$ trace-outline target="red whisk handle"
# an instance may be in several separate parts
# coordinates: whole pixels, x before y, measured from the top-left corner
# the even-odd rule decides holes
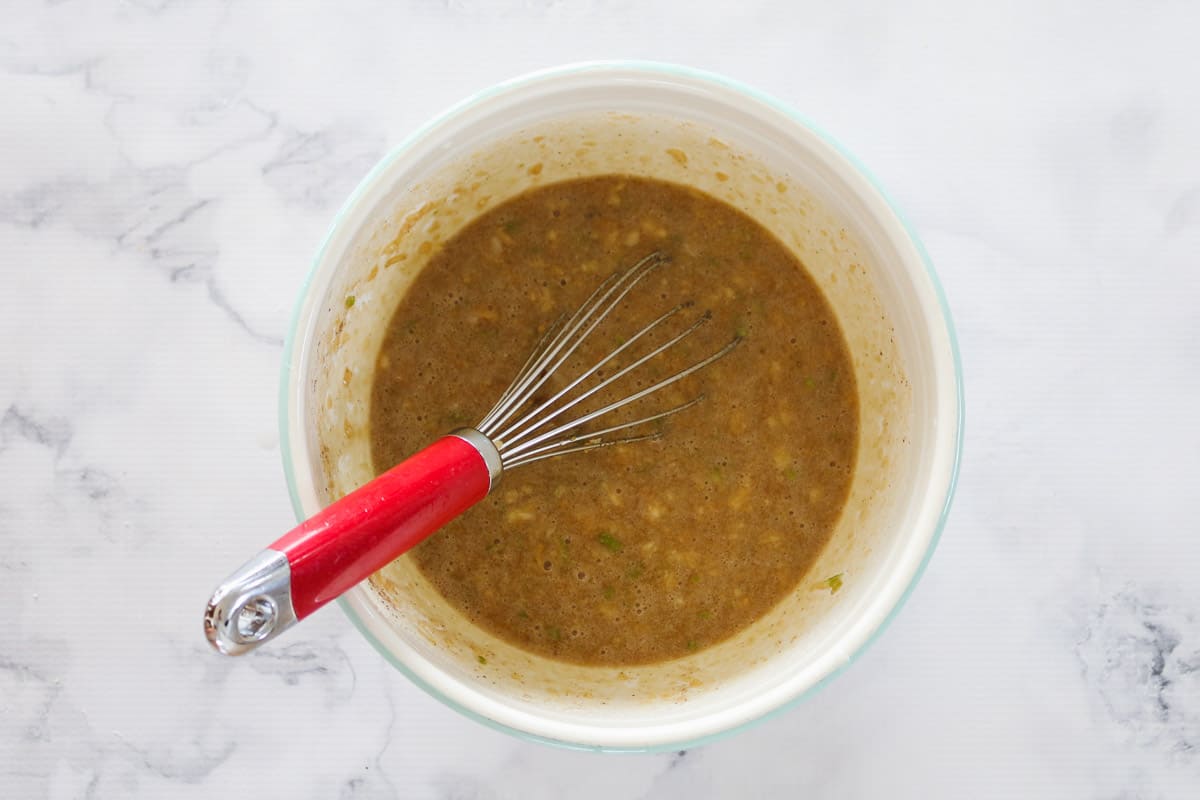
[[[474,429],[464,429],[444,437],[329,506],[290,531],[241,568],[214,593],[205,618],[206,635],[219,651],[234,654],[250,650],[334,599],[417,544],[486,496],[500,469],[499,456],[491,442]]]
[[[403,554],[487,495],[491,483],[488,469],[482,455],[472,444],[455,436],[446,436],[319,512],[269,546],[288,558],[292,580],[292,600],[297,620],[302,619]]]

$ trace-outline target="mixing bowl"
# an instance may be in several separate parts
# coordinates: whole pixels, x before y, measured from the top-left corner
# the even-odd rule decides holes
[[[570,665],[525,652],[473,625],[438,594],[408,558],[402,558],[341,598],[342,608],[383,656],[430,694],[481,722],[542,741],[607,751],[677,748],[703,742],[776,712],[825,683],[878,635],[912,589],[934,548],[950,504],[960,451],[962,396],[956,343],[940,287],[916,237],[858,163],[823,133],[778,102],[726,79],[673,66],[636,63],[596,63],[564,67],[502,83],[456,106],[417,131],[374,168],[339,212],[302,291],[285,352],[280,417],[285,469],[297,516],[301,519],[374,476],[367,432],[372,371],[384,329],[399,300],[439,245],[478,214],[531,187],[590,174],[628,173],[688,184],[754,216],[801,258],[835,309],[850,348],[860,394],[860,444],[848,503],[827,547],[797,588],[765,617],[724,643],[667,663],[622,668]]]

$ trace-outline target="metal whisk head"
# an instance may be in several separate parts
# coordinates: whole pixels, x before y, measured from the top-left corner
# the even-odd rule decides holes
[[[680,412],[703,400],[703,395],[662,411],[597,430],[581,431],[582,427],[661,390],[725,356],[742,341],[739,335],[709,356],[620,399],[585,413],[567,414],[582,403],[679,343],[708,322],[711,316],[706,313],[681,332],[654,346],[650,351],[585,389],[584,384],[628,349],[693,304],[689,302],[681,303],[647,324],[543,402],[533,400],[545,384],[560,371],[591,333],[614,311],[642,279],[668,259],[657,251],[637,262],[634,266],[605,280],[573,314],[561,316],[545,334],[512,383],[476,428],[490,440],[500,454],[503,470],[547,458],[614,445],[656,439],[661,432],[616,435]]]

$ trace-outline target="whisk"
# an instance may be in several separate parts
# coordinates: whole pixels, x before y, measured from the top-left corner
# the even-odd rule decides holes
[[[563,315],[551,326],[496,404],[474,428],[459,428],[312,516],[243,565],[215,590],[205,610],[205,635],[214,648],[227,655],[241,655],[268,641],[380,569],[488,495],[505,471],[547,458],[659,438],[661,431],[645,432],[645,425],[681,412],[703,400],[703,395],[658,412],[591,431],[587,426],[694,373],[731,352],[742,339],[739,335],[711,355],[628,395],[584,413],[580,405],[670,349],[709,321],[710,314],[700,314],[690,325],[604,378],[604,368],[693,304],[684,301],[654,319],[545,400],[536,399],[544,386],[564,369],[578,348],[649,273],[666,262],[664,255],[655,252],[601,283],[575,313]]]

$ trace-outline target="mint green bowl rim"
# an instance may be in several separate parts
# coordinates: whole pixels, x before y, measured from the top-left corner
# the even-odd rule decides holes
[[[333,235],[348,212],[399,156],[437,125],[496,94],[549,78],[595,71],[633,71],[709,82],[762,102],[818,135],[841,155],[872,185],[895,215],[919,253],[941,309],[953,357],[957,411],[954,457],[944,500],[935,529],[926,552],[906,589],[874,632],[845,662],[799,695],[776,708],[732,728],[690,740],[651,746],[619,747],[583,744],[540,736],[496,722],[447,698],[394,658],[374,636],[344,598],[337,601],[357,629],[390,664],[428,694],[459,713],[486,726],[524,740],[576,750],[616,753],[643,753],[676,751],[714,743],[781,715],[821,690],[854,663],[888,628],[908,600],[926,570],[943,533],[957,485],[963,449],[964,415],[964,394],[960,351],[952,317],[944,292],[925,247],[900,208],[867,167],[832,135],[785,103],[771,95],[720,74],[669,63],[635,60],[581,62],[533,72],[490,86],[449,107],[407,136],[370,170],[339,209],[315,255],[296,300],[284,344],[279,397],[279,415],[281,455],[291,503],[298,522],[305,518],[296,485],[288,433],[290,366],[302,308],[314,276]]]

